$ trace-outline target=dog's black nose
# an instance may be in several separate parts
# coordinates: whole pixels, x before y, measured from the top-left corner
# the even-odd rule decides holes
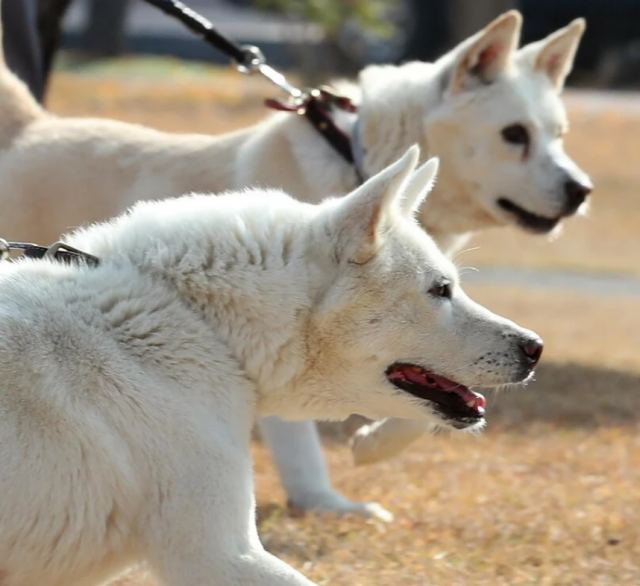
[[[541,356],[543,349],[543,339],[536,337],[534,338],[530,338],[523,340],[520,344],[520,348],[526,359],[532,367],[537,364]]]
[[[565,193],[567,200],[565,206],[565,213],[570,214],[574,213],[584,202],[586,198],[592,191],[592,186],[578,182],[572,179],[570,179],[565,182]]]

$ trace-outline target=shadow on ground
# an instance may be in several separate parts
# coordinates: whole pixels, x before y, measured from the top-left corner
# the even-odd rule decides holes
[[[488,416],[492,426],[521,428],[528,423],[544,422],[566,427],[587,427],[636,425],[640,417],[640,374],[638,374],[574,363],[558,364],[541,365],[536,374],[536,380],[523,389],[515,389],[494,394],[489,399]]]

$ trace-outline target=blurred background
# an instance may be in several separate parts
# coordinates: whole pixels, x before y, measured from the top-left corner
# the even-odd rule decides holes
[[[354,470],[343,436],[333,428],[326,436],[327,452],[336,486],[354,499],[378,501],[397,515],[391,526],[372,520],[312,515],[300,518],[289,510],[265,449],[257,441],[254,450],[261,535],[267,547],[324,585],[465,586],[482,585],[638,586],[640,579],[640,97],[640,6],[639,0],[188,0],[232,39],[261,46],[271,63],[284,68],[296,80],[312,83],[354,74],[366,63],[436,58],[508,8],[519,8],[524,14],[524,43],[542,38],[580,15],[589,23],[565,97],[571,123],[566,149],[596,184],[589,215],[570,219],[561,235],[552,240],[505,228],[477,236],[456,262],[480,271],[464,271],[464,285],[479,302],[541,333],[547,344],[537,380],[527,387],[489,396],[488,427],[482,437],[450,436],[426,437],[393,461]],[[255,123],[266,115],[262,98],[278,94],[264,80],[237,74],[220,55],[168,17],[138,0],[38,0],[38,19],[46,66],[56,59],[45,103],[55,113],[71,116],[102,116],[142,123],[170,131],[219,133]],[[151,586],[153,580],[142,569],[119,584]]]
[[[345,73],[354,72],[365,64],[375,62],[397,62],[412,59],[433,60],[445,50],[481,28],[498,14],[511,8],[518,8],[525,17],[523,40],[527,42],[538,38],[579,16],[587,17],[589,24],[589,34],[583,43],[577,60],[574,81],[602,87],[632,87],[640,84],[640,3],[636,0],[280,0],[193,0],[188,3],[236,40],[260,46],[274,65],[297,68],[308,76],[317,75],[318,70]],[[96,56],[111,56],[126,52],[170,55],[185,58],[224,62],[223,58],[155,9],[138,0],[40,0],[41,4],[56,13],[69,5],[63,24],[63,45]]]

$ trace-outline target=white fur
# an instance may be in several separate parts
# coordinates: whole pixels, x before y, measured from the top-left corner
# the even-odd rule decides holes
[[[456,270],[415,222],[407,200],[423,198],[436,166],[429,163],[409,181],[419,153],[414,147],[400,160],[346,197],[314,206],[296,201],[279,192],[251,191],[214,197],[199,195],[136,205],[129,214],[76,233],[69,242],[101,258],[98,268],[71,266],[45,260],[0,264],[0,574],[2,586],[88,586],[104,580],[136,560],[147,560],[163,584],[170,586],[311,584],[306,578],[263,550],[256,531],[249,442],[255,415],[336,419],[357,411],[375,418],[390,414],[447,425],[432,405],[389,384],[384,373],[392,362],[409,360],[467,383],[494,384],[519,381],[530,374],[531,364],[523,363],[520,345],[534,335],[472,303],[457,285]],[[452,300],[436,299],[426,291],[442,277],[455,284]],[[505,356],[498,366],[485,358],[488,351]]]
[[[358,85],[351,88],[360,104],[358,139],[364,152],[363,171],[370,176],[397,158],[413,142],[421,144],[423,156],[440,155],[442,164],[438,185],[420,212],[420,221],[441,246],[449,250],[459,246],[470,233],[487,227],[512,223],[515,219],[496,206],[496,197],[509,196],[534,213],[554,216],[562,207],[562,183],[569,174],[587,182],[587,178],[565,154],[556,132],[567,124],[559,93],[584,26],[572,25],[547,39],[516,52],[521,18],[511,11],[433,64],[412,63],[399,67],[369,67],[360,74]],[[252,185],[282,187],[303,201],[318,202],[326,193],[345,194],[357,184],[354,169],[345,163],[304,120],[289,114],[277,114],[253,128],[222,136],[162,133],[140,126],[108,120],[61,118],[43,111],[0,59],[0,178],[3,188],[0,197],[0,235],[10,239],[49,242],[59,239],[60,233],[88,221],[101,220],[120,212],[138,199],[167,197],[190,191],[212,192]],[[319,445],[312,426],[297,425],[290,433],[306,434],[306,439],[277,443],[280,464],[297,457],[300,462],[289,470],[305,470],[306,488],[288,496],[297,506],[348,511],[370,512],[370,506],[351,503],[333,491],[318,493],[317,486],[329,486],[320,456],[308,452]],[[531,126],[537,146],[525,163],[519,150],[501,140],[501,127],[520,120]],[[354,118],[343,114],[338,120],[348,133],[353,131]],[[304,483],[290,474],[284,485],[301,487]],[[275,430],[266,437],[286,437],[286,431]],[[277,425],[272,419],[263,429]],[[310,446],[306,453],[297,447]]]

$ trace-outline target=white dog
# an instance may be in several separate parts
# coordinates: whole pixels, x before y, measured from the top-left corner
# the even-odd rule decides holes
[[[102,581],[138,559],[146,559],[163,584],[178,586],[311,584],[300,574],[263,550],[256,531],[249,440],[255,415],[277,415],[292,418],[341,419],[356,411],[374,418],[391,415],[428,421],[431,425],[472,428],[483,424],[484,399],[468,385],[496,385],[527,380],[540,355],[543,343],[533,334],[473,303],[460,288],[455,269],[413,218],[435,173],[436,161],[429,161],[411,176],[419,156],[415,149],[348,196],[315,206],[298,202],[279,192],[253,191],[216,198],[198,195],[135,206],[130,213],[72,236],[69,243],[101,258],[99,267],[71,266],[50,260],[0,263],[0,578],[3,586],[87,586]]]
[[[424,157],[438,153],[443,163],[438,185],[418,217],[440,245],[450,250],[471,232],[493,226],[516,224],[535,232],[549,231],[581,205],[590,189],[589,180],[564,153],[561,139],[567,123],[559,96],[585,25],[580,19],[542,41],[516,51],[522,17],[510,11],[433,64],[411,63],[401,67],[371,67],[364,70],[354,91],[361,108],[358,116],[335,112],[336,120],[352,140],[362,174],[370,176],[398,157],[412,142],[420,143]],[[111,217],[139,199],[171,196],[190,191],[220,191],[251,185],[282,187],[303,201],[318,202],[326,193],[345,194],[357,185],[357,173],[302,118],[281,113],[254,127],[225,136],[175,135],[114,121],[60,118],[45,112],[4,65],[0,63],[0,210],[0,236],[20,240],[54,241],[64,230],[84,222]],[[315,428],[311,423],[280,423],[272,418],[260,425],[266,439],[271,445],[291,502],[301,508],[347,511],[381,512],[373,506],[351,503],[332,489]]]

